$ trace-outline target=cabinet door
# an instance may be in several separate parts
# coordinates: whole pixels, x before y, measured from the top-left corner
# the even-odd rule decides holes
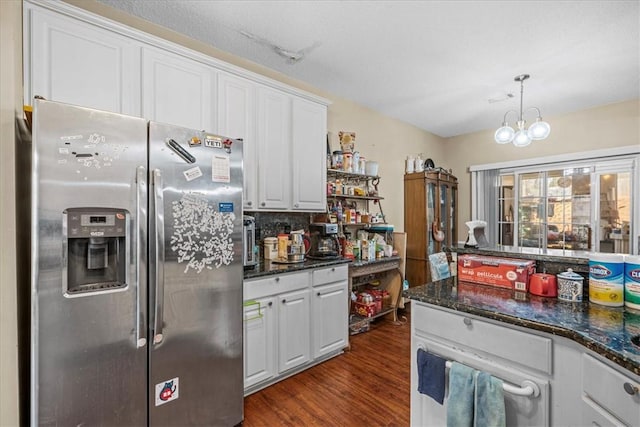
[[[324,211],[326,206],[326,106],[308,101],[294,98],[292,102],[292,191],[292,209],[297,210]]]
[[[275,360],[275,331],[274,298],[265,298],[256,300],[254,304],[244,306],[244,389],[274,377],[276,373]]]
[[[310,310],[309,297],[310,293],[309,289],[278,295],[278,369],[280,373],[304,364],[310,360]]]
[[[142,52],[143,58],[143,116],[148,119],[194,129],[204,129],[212,132],[215,128],[214,112],[215,100],[215,94],[213,80],[215,76],[215,69],[189,58],[150,47],[145,47]]]
[[[318,358],[324,355],[347,347],[348,329],[348,310],[347,281],[343,281],[335,283],[319,286],[313,288],[312,316],[313,330],[313,357]]]
[[[243,138],[243,160],[244,164],[243,207],[249,210],[255,209],[257,205],[257,149],[255,135],[256,116],[255,111],[255,83],[243,78],[220,72],[218,76],[218,132],[222,135],[236,139]]]
[[[124,114],[140,116],[139,48],[136,42],[128,38],[90,24],[79,21],[26,3],[25,8],[24,33],[24,89],[25,103],[30,103],[35,94],[51,100]]]
[[[258,191],[259,209],[272,210],[283,210],[290,208],[291,186],[291,158],[290,154],[291,140],[291,101],[289,96],[273,89],[262,86],[257,89],[257,134],[259,161],[258,170]]]

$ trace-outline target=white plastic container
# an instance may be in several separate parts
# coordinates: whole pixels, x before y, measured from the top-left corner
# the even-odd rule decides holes
[[[624,305],[624,255],[619,254],[599,253],[591,253],[589,257],[589,301],[593,303],[609,306],[620,307]]]
[[[377,176],[378,172],[378,162],[374,161],[366,161],[366,167],[365,165],[366,171],[366,175],[375,176]]]
[[[625,255],[624,259],[625,263],[624,272],[624,295],[625,305],[631,308],[640,310],[640,255]]]

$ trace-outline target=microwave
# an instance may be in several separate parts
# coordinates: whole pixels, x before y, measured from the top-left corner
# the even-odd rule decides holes
[[[257,250],[255,234],[255,218],[251,216],[243,215],[243,263],[244,267],[253,267],[258,264],[257,255]]]

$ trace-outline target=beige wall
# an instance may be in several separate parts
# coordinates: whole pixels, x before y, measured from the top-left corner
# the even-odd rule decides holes
[[[493,140],[494,129],[446,139],[446,160],[459,180],[459,202],[460,208],[458,220],[459,239],[464,240],[467,228],[463,223],[471,219],[471,176],[468,170],[469,166],[541,157],[626,146],[640,146],[640,98],[629,101],[613,104],[555,117],[543,117],[551,124],[551,134],[546,140],[534,142],[527,147],[517,148],[511,144],[498,146]],[[496,126],[500,126],[497,118]]]
[[[0,330],[0,383],[2,391],[0,395],[0,426],[19,426],[18,409],[17,317],[16,300],[16,265],[15,209],[15,171],[14,167],[15,149],[15,123],[16,111],[21,111],[22,82],[21,75],[21,2],[17,0],[0,0],[0,140],[2,151],[0,158]]]

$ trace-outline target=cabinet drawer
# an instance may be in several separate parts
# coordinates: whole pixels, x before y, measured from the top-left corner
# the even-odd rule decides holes
[[[313,271],[312,275],[313,279],[313,286],[315,286],[341,281],[348,279],[348,265],[342,265],[333,267],[317,269]]]
[[[413,326],[416,331],[421,331],[446,342],[455,343],[472,351],[499,357],[508,361],[546,374],[552,374],[552,340],[550,339],[480,320],[474,316],[463,313],[454,313],[435,308],[422,304],[417,304],[415,315],[416,322]]]
[[[625,383],[640,389],[640,383],[627,377],[605,364],[586,354],[583,354],[582,363],[583,393],[605,410],[628,425],[632,425],[636,426],[640,425],[640,393],[637,391],[632,395],[625,391]]]
[[[309,272],[297,272],[299,273],[284,274],[269,276],[257,279],[245,280],[243,284],[244,288],[244,300],[249,300],[296,290],[309,287],[310,281]]]

